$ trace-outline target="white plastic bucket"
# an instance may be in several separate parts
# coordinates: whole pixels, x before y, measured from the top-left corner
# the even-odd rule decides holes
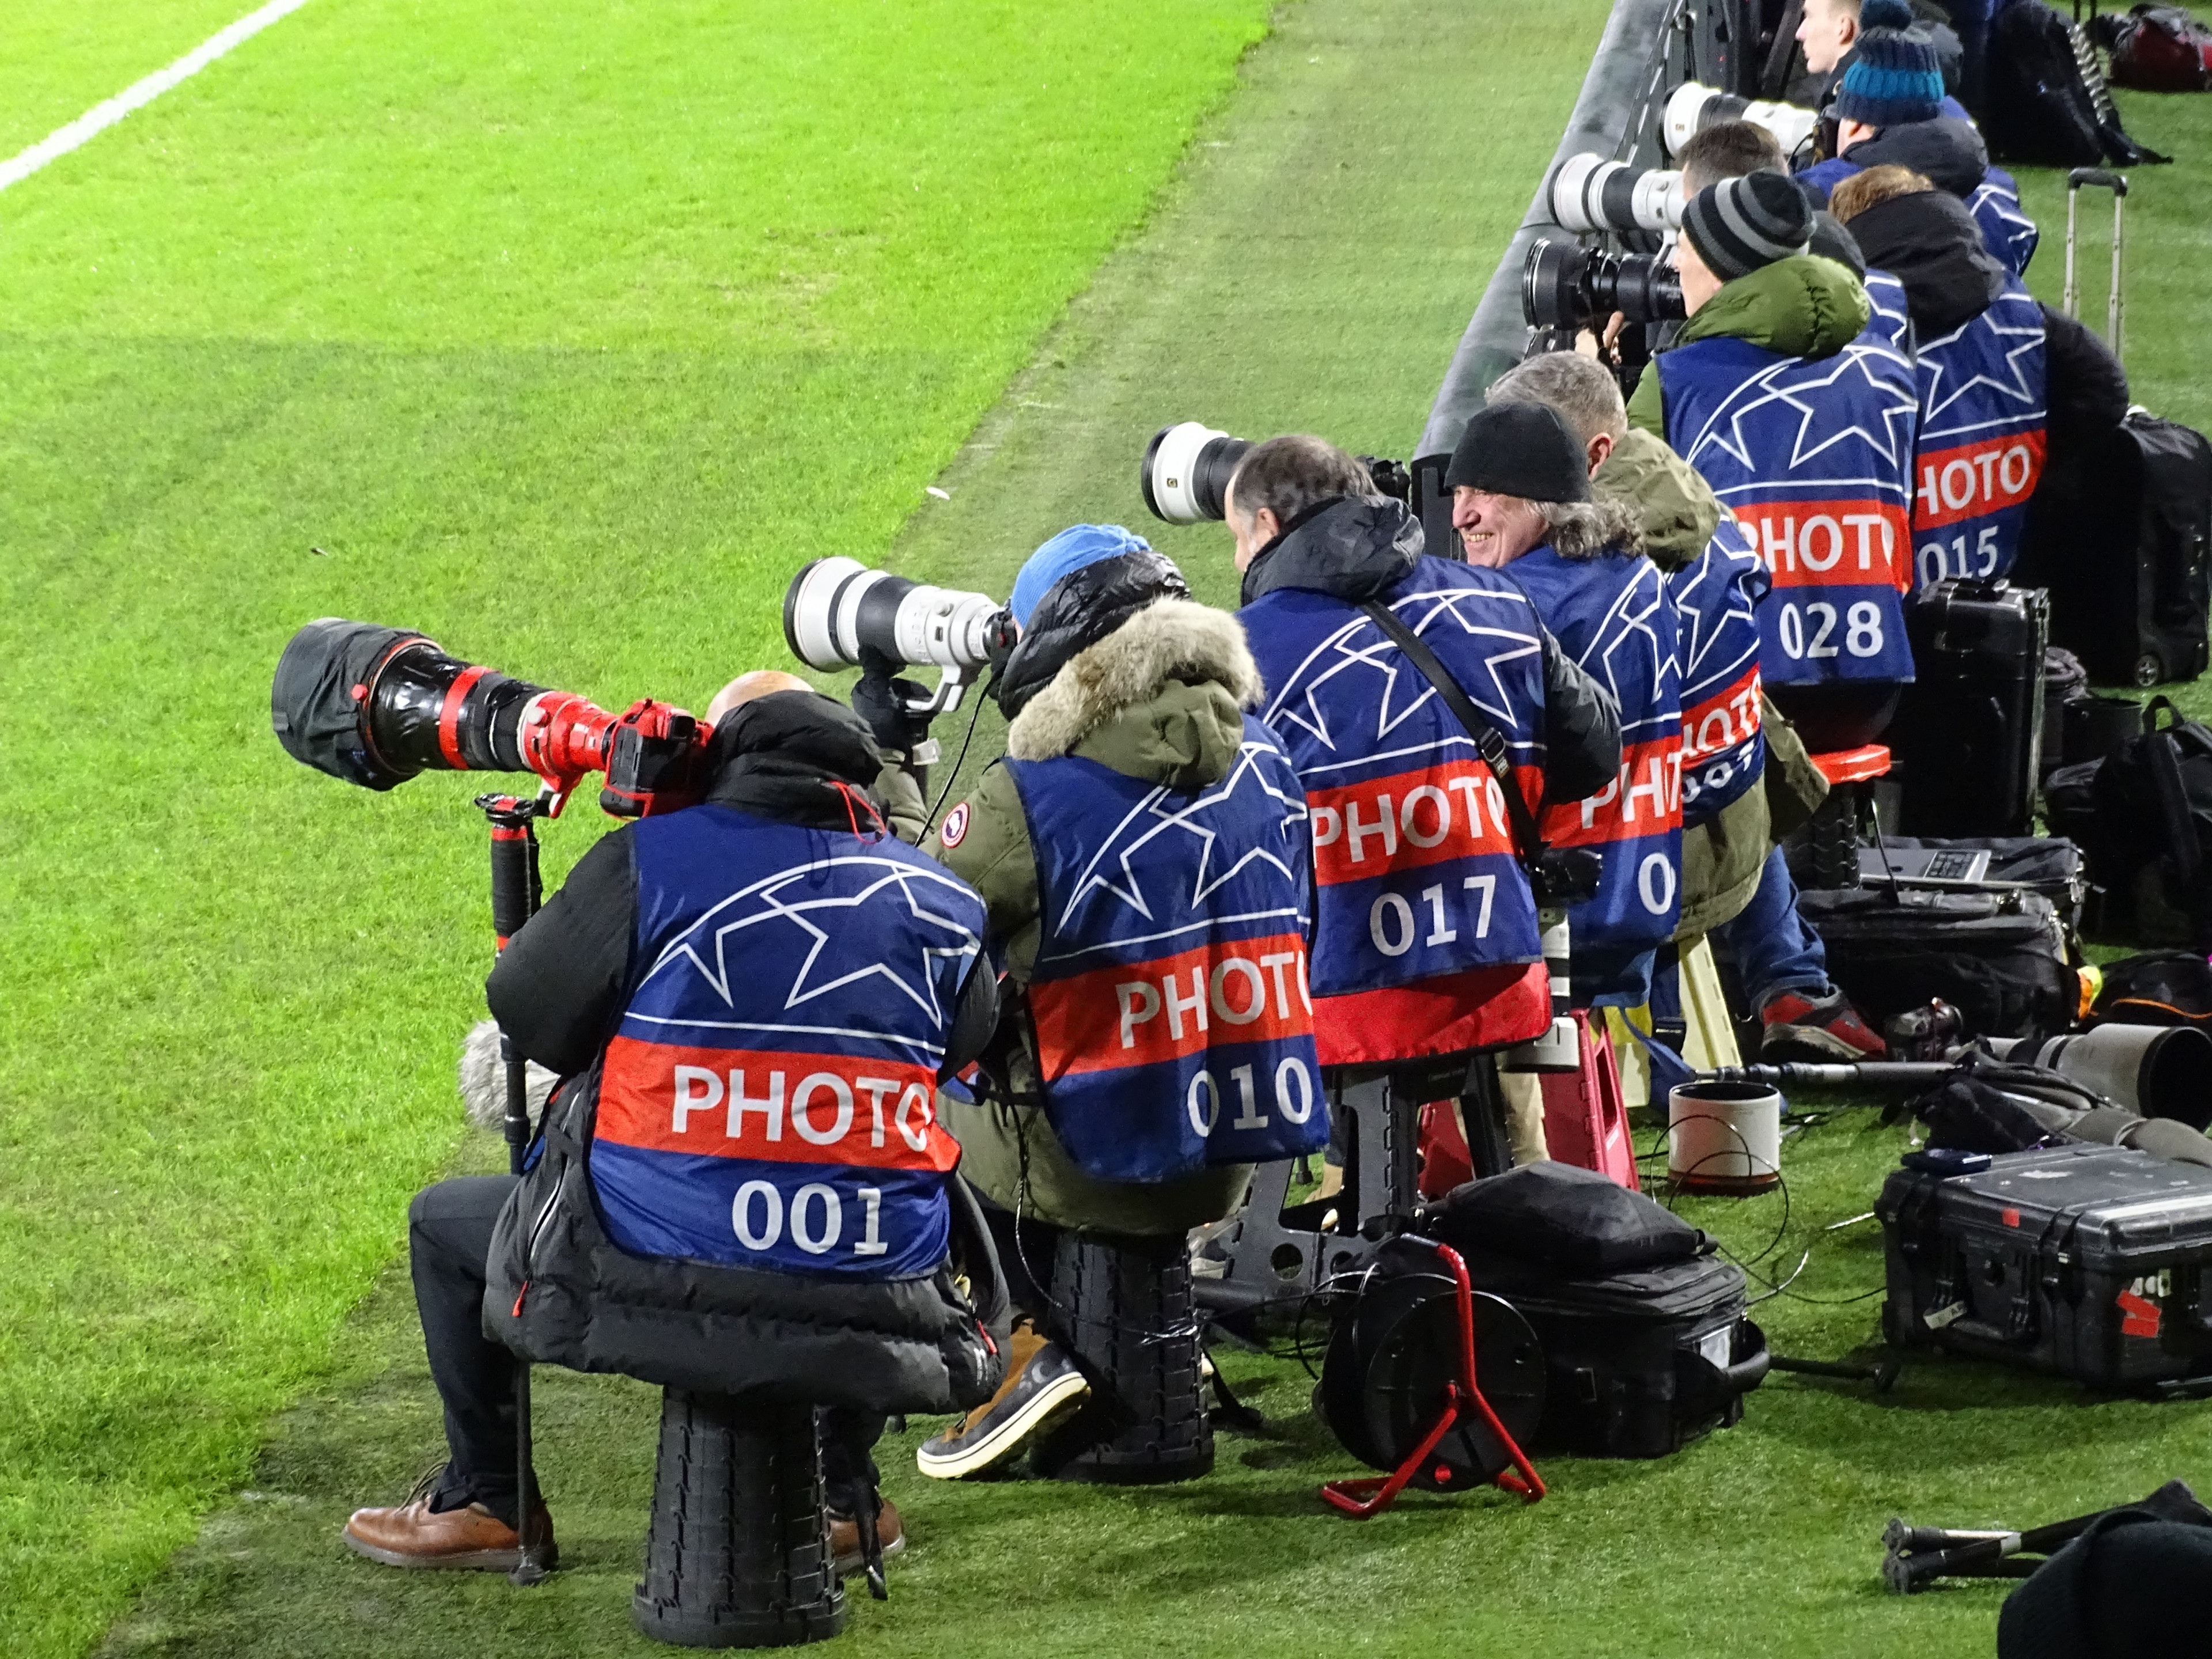
[[[1669,1097],[1668,1178],[1674,1188],[1693,1192],[1743,1195],[1765,1191],[1779,1181],[1781,1095],[1774,1090],[1753,1084],[1693,1083],[1675,1086]]]

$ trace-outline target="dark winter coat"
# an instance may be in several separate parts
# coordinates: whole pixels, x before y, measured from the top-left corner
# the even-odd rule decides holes
[[[1003,1374],[1006,1311],[1002,1281],[973,1198],[957,1177],[950,1182],[956,1255],[926,1277],[876,1281],[817,1279],[764,1270],[632,1255],[612,1245],[599,1220],[587,1177],[602,1050],[619,1023],[643,966],[631,962],[638,899],[629,825],[605,835],[579,861],[567,883],[508,945],[486,985],[491,1012],[523,1054],[567,1078],[544,1115],[534,1162],[501,1216],[488,1261],[485,1333],[530,1359],[694,1389],[894,1413],[963,1410],[988,1396]],[[719,763],[707,799],[757,817],[849,836],[881,758],[860,718],[818,693],[790,691],[744,704],[718,726],[712,758]],[[940,1077],[965,1066],[979,1054],[996,1018],[995,979],[986,963],[970,974],[948,1037]],[[958,1287],[957,1271],[969,1274],[975,1300]]]
[[[1929,120],[1891,125],[1849,149],[1843,158],[1865,170],[1885,165],[1902,167],[1929,179],[1937,188],[1965,199],[1982,185],[1990,163],[1986,144],[1971,120],[1940,115]]]
[[[1919,336],[1923,341],[1946,336],[1986,310],[2003,291],[2010,274],[2007,266],[1987,249],[1977,222],[1960,198],[1941,189],[1889,198],[1853,217],[1849,225],[1869,267],[1888,272],[1904,285],[1909,310]]]

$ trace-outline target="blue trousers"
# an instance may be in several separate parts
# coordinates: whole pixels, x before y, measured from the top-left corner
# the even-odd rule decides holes
[[[1817,1000],[1832,994],[1822,941],[1799,917],[1797,890],[1778,848],[1770,850],[1754,897],[1737,916],[1715,930],[1715,936],[1727,944],[1735,957],[1746,994],[1753,1009],[1780,992],[1795,990]]]

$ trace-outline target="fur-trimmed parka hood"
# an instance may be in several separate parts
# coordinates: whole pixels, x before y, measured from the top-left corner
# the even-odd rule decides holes
[[[1139,611],[1110,634],[1069,658],[1048,684],[1031,697],[1008,728],[1007,754],[1016,760],[1044,760],[1077,752],[1127,774],[1183,788],[1200,787],[1224,775],[1243,738],[1242,711],[1260,702],[1264,687],[1240,623],[1232,615],[1184,599],[1166,597]]]

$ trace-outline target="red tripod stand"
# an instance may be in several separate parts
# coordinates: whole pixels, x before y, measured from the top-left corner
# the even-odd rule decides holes
[[[1534,1466],[1483,1394],[1477,1380],[1473,1289],[1465,1263],[1455,1250],[1433,1240],[1419,1239],[1441,1257],[1454,1279],[1456,1337],[1456,1374],[1445,1380],[1437,1415],[1414,1447],[1392,1474],[1326,1482],[1319,1490],[1325,1502],[1355,1518],[1366,1519],[1389,1507],[1407,1485],[1420,1474],[1444,1437],[1462,1418],[1472,1415],[1486,1426],[1505,1452],[1510,1463],[1488,1478],[1531,1504],[1540,1499],[1547,1490]],[[1479,1483],[1448,1462],[1441,1460],[1427,1473],[1430,1483],[1442,1489],[1456,1481]]]

